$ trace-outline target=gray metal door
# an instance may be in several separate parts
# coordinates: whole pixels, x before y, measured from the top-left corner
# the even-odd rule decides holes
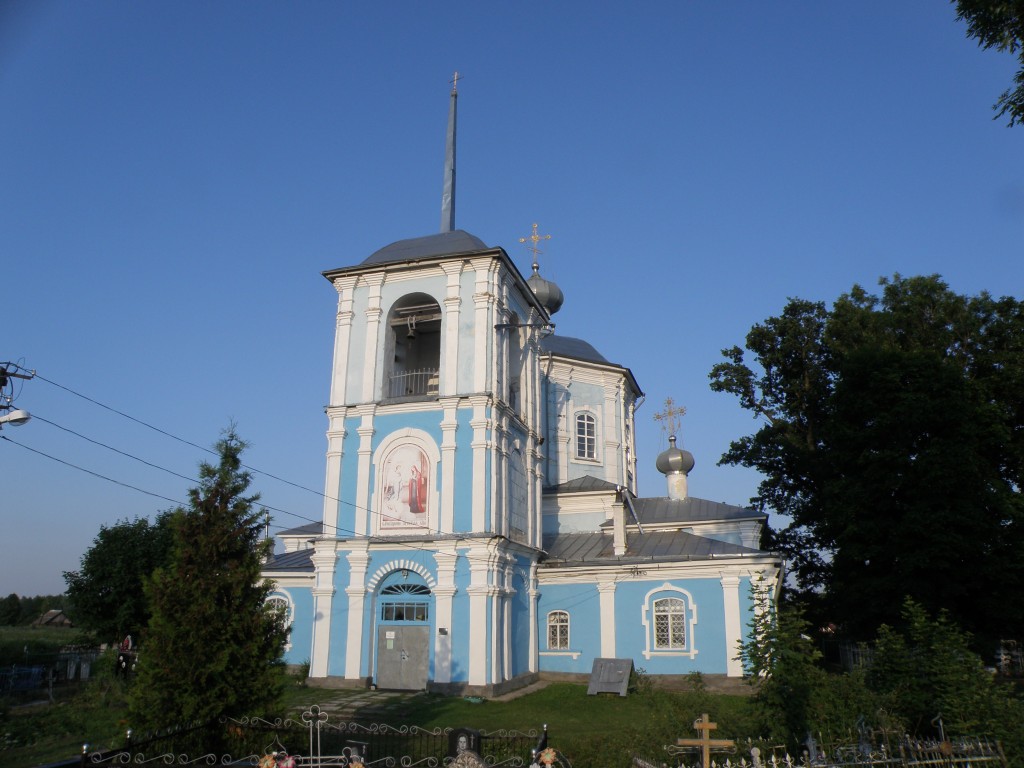
[[[425,690],[428,678],[430,626],[416,626],[385,625],[378,627],[376,686],[383,689]]]

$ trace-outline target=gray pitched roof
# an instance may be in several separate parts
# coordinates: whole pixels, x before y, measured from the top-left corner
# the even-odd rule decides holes
[[[542,567],[558,567],[611,564],[632,560],[648,562],[659,561],[698,560],[716,556],[765,554],[758,550],[679,531],[655,531],[642,534],[631,532],[627,537],[627,553],[619,558],[613,554],[613,537],[605,533],[570,533],[545,536],[543,546],[548,555]]]
[[[282,536],[302,536],[300,535],[318,536],[323,533],[323,524],[320,522],[315,522],[282,531],[277,535]]]
[[[662,524],[749,520],[764,520],[768,516],[751,509],[692,497],[681,500],[675,500],[665,497],[634,498],[633,503],[641,525],[657,525]],[[605,522],[603,526],[610,526],[611,522]]]
[[[619,489],[617,485],[608,481],[587,475],[555,486],[549,486],[544,488],[544,493],[568,493],[602,491],[609,491],[613,492]]]
[[[311,558],[313,553],[313,549],[305,549],[292,552],[288,552],[277,555],[268,563],[263,567],[262,571],[279,572],[283,571],[300,572],[314,572],[314,567]]]
[[[454,230],[427,236],[396,241],[378,250],[362,262],[362,266],[415,260],[485,250],[489,247],[481,240],[463,230]]]

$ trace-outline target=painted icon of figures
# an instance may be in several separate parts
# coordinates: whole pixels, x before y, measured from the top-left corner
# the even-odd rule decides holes
[[[394,528],[414,526],[427,526],[427,499],[429,466],[427,456],[420,448],[410,445],[401,446],[390,453],[384,465],[383,505],[380,528]]]

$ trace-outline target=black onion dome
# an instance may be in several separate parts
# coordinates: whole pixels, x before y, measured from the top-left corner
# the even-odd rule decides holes
[[[659,472],[666,475],[679,473],[686,474],[690,472],[695,465],[695,461],[691,453],[676,447],[676,437],[673,435],[669,437],[670,447],[661,453],[656,460],[656,466]]]

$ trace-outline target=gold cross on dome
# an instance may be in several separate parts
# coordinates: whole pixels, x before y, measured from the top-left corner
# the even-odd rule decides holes
[[[654,419],[662,424],[663,429],[667,430],[668,434],[674,436],[677,432],[680,426],[680,419],[686,412],[685,406],[676,407],[673,398],[669,397],[665,399],[664,410],[655,414]]]
[[[699,738],[693,739],[677,739],[676,746],[696,746],[701,748],[702,768],[710,768],[710,751],[712,747],[721,748],[734,748],[736,743],[732,740],[710,738],[710,731],[718,728],[717,724],[710,721],[709,715],[705,713],[693,723],[693,727],[699,732]]]
[[[535,272],[539,269],[537,257],[543,252],[538,247],[538,243],[542,240],[550,240],[552,235],[539,235],[537,231],[538,227],[538,223],[532,223],[532,232],[531,236],[519,238],[519,243],[525,243],[530,240],[531,245],[527,245],[527,250],[531,251],[533,255],[533,262],[532,266]]]

